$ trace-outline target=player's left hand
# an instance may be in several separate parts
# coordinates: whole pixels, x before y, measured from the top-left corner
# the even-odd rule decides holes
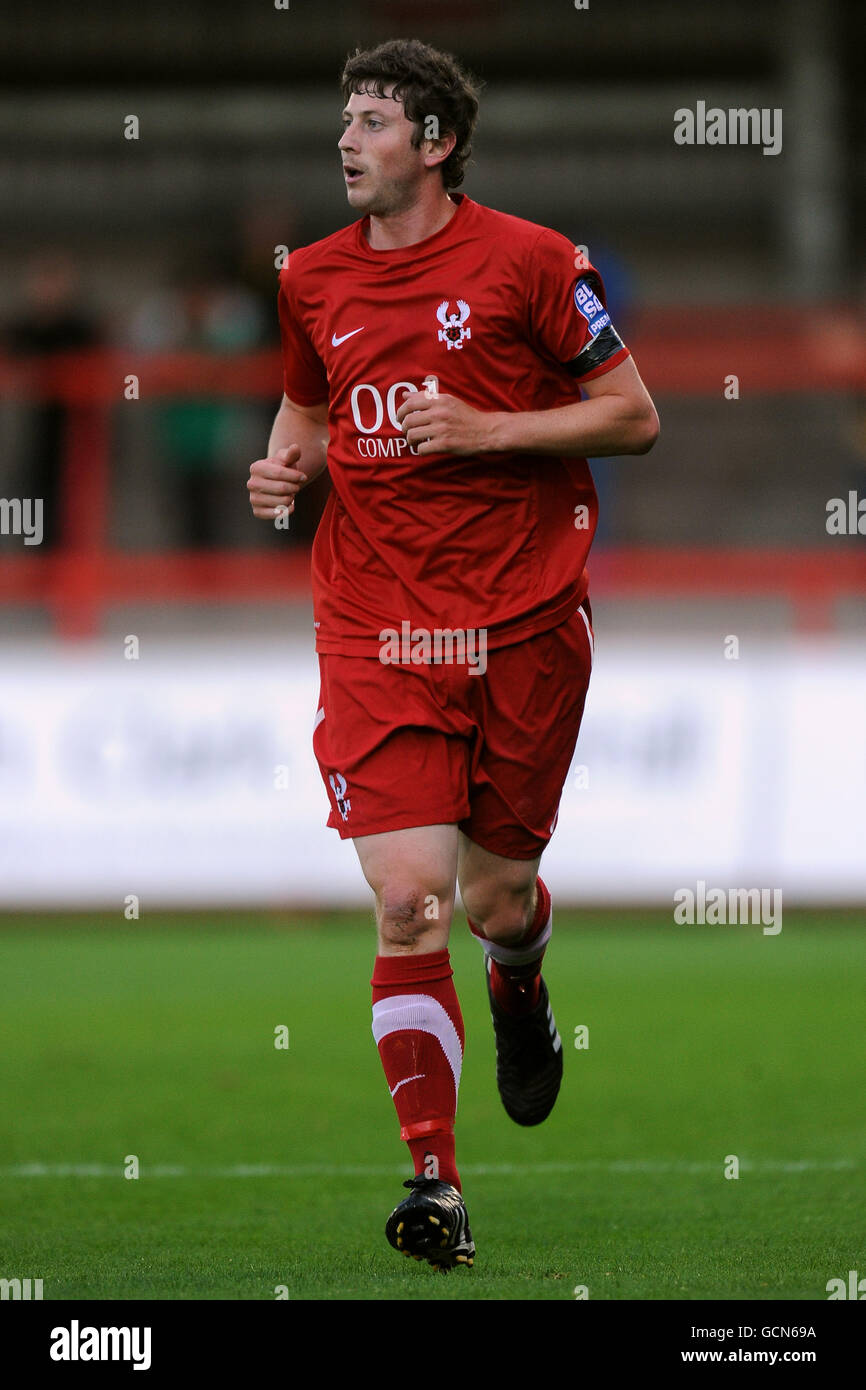
[[[488,413],[476,410],[454,397],[446,394],[429,395],[425,391],[407,392],[395,415],[404,430],[408,441],[420,455],[433,454],[469,455],[488,451],[490,443],[490,429],[491,417]]]

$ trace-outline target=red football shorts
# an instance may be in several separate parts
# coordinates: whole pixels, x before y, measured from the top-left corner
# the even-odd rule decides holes
[[[541,856],[555,828],[559,803],[578,737],[591,670],[593,645],[590,603],[586,599],[569,620],[530,639],[486,653],[486,672],[472,675],[470,664],[384,664],[375,658],[319,654],[320,691],[312,744],[332,807],[327,822],[343,839],[426,825],[455,823],[475,843],[495,854],[519,860]]]

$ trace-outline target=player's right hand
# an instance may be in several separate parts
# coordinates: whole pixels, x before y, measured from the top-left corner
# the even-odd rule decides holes
[[[247,484],[253,515],[259,519],[274,520],[280,513],[280,509],[286,509],[290,515],[294,508],[294,499],[297,493],[308,481],[307,476],[292,465],[299,460],[302,451],[296,444],[277,450],[276,455],[255,461],[250,468],[250,476]]]

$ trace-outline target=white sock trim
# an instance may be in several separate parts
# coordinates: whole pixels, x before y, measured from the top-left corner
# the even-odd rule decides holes
[[[486,954],[501,965],[520,965],[530,963],[538,957],[546,947],[552,935],[553,914],[552,907],[546,923],[540,934],[526,946],[508,947],[487,939],[479,938]]]
[[[392,1033],[411,1029],[428,1033],[437,1038],[441,1046],[452,1071],[456,1095],[459,1085],[462,1068],[462,1049],[456,1028],[446,1010],[438,1000],[425,994],[405,994],[387,997],[373,1005],[372,1030],[377,1046],[383,1038]]]

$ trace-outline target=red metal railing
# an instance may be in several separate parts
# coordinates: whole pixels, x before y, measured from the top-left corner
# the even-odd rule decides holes
[[[137,377],[139,399],[202,396],[280,401],[280,354],[271,350],[229,357],[182,354],[147,356],[118,348],[19,361],[0,360],[0,392],[21,401],[62,401],[67,411],[59,546],[44,555],[31,548],[0,557],[0,604],[45,604],[62,636],[92,636],[108,603],[274,601],[309,595],[309,552],[293,545],[283,554],[259,551],[129,552],[110,547],[108,536],[113,409],[136,409],[136,401],[125,399],[130,376]],[[740,393],[866,392],[866,331],[851,310],[822,308],[820,314],[798,309],[745,306],[732,310],[655,311],[636,317],[628,340],[651,393],[722,397],[726,378],[737,375]],[[596,592],[624,596],[778,596],[791,600],[798,626],[827,626],[838,598],[866,594],[866,554],[842,545],[839,549],[815,551],[604,548],[595,555],[591,568]]]

